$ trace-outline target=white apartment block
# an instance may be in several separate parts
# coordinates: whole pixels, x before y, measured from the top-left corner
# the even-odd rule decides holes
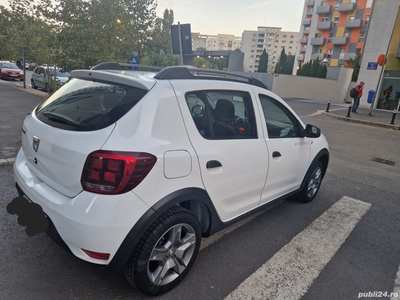
[[[297,49],[299,34],[299,32],[293,32],[281,31],[282,28],[278,27],[269,27],[259,26],[256,31],[251,31],[245,30],[242,35],[242,45],[241,50],[244,54],[243,72],[257,72],[258,70],[259,60],[264,48],[268,54],[268,72],[275,71],[275,67],[278,62],[282,48],[285,48],[286,55],[295,55]]]
[[[241,39],[243,38],[228,34],[206,35],[208,34],[192,33],[192,47],[193,51],[200,49],[204,49],[207,51],[233,51],[241,48]]]

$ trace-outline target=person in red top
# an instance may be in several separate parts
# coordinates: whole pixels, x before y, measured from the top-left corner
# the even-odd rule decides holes
[[[360,82],[355,88],[358,93],[356,97],[352,98],[354,99],[351,112],[355,114],[357,114],[357,109],[359,105],[360,101],[360,99],[362,96],[363,89],[364,85],[364,82]]]

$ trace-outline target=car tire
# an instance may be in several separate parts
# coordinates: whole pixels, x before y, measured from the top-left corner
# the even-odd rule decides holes
[[[33,89],[37,89],[38,88],[35,84],[33,79],[31,79],[31,86]]]
[[[322,181],[324,168],[321,162],[319,161],[315,161],[311,166],[308,172],[307,173],[305,183],[303,189],[300,194],[301,198],[301,201],[305,203],[310,202],[314,199],[318,192]]]
[[[193,265],[199,251],[201,239],[201,227],[197,218],[189,211],[181,207],[174,207],[166,212],[156,221],[155,221],[145,233],[134,249],[124,271],[127,280],[141,292],[147,295],[154,296],[165,292],[171,289],[181,282]]]

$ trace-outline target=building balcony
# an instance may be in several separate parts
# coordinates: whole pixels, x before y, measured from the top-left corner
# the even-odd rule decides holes
[[[325,38],[312,38],[310,44],[311,42],[311,45],[317,46],[321,46],[325,44]]]
[[[337,11],[342,12],[351,12],[355,10],[357,6],[357,4],[352,2],[348,3],[344,3],[340,4],[337,8]]]
[[[348,43],[349,39],[348,37],[333,37],[332,40],[331,44],[336,45],[344,45]]]
[[[343,59],[347,61],[351,59],[355,59],[355,58],[357,54],[355,53],[345,53]]]
[[[303,34],[304,34],[306,35],[310,33],[310,29],[309,28],[305,28],[307,29],[304,29]]]
[[[331,11],[331,5],[320,5],[322,6],[318,6],[317,9],[316,13],[319,14],[329,14]]]
[[[305,4],[306,7],[313,7],[314,5],[314,1],[306,1]]]
[[[362,23],[362,19],[350,19],[346,21],[346,23],[345,27],[348,28],[357,28],[361,27]]]
[[[313,10],[311,9],[312,10],[308,10],[306,13],[307,16],[312,16],[313,14]]]
[[[307,19],[303,20],[302,24],[305,26],[307,26],[311,24],[311,20],[310,19]]]
[[[298,56],[297,55],[297,60],[300,61],[304,61],[304,56],[300,56],[302,55]]]
[[[324,21],[326,22],[318,22],[317,25],[317,29],[320,30],[327,30],[331,29],[332,25],[332,22],[328,21]]]
[[[300,49],[300,53],[305,53],[307,48],[305,47],[301,47]]]
[[[300,44],[307,44],[308,40],[307,38],[302,38],[299,40]]]
[[[324,54],[322,53],[313,53],[311,56],[311,60],[315,60],[319,61],[323,60],[324,56]]]

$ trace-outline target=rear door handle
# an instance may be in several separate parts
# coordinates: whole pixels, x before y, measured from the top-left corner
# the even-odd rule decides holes
[[[277,157],[281,157],[281,156],[280,152],[276,151],[274,151],[272,155],[273,158]]]
[[[213,168],[222,167],[222,165],[219,161],[215,160],[210,160],[212,161],[208,161],[206,165],[207,170],[208,169]]]

